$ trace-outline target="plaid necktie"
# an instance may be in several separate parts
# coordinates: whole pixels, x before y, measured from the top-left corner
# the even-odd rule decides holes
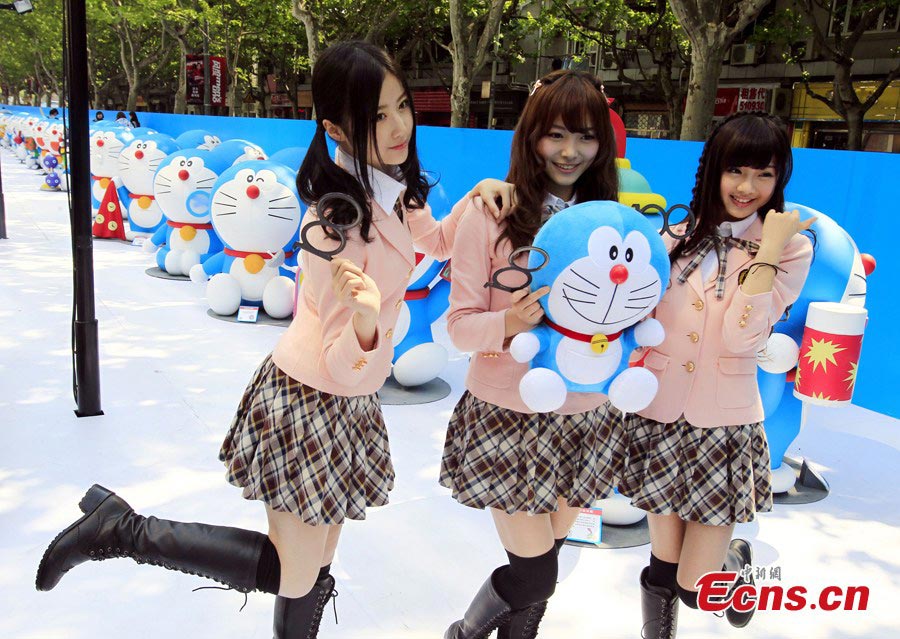
[[[678,282],[683,284],[695,269],[698,268],[707,254],[714,250],[718,258],[718,271],[716,285],[716,298],[721,300],[724,296],[726,267],[727,267],[726,258],[729,248],[733,246],[738,247],[746,251],[751,257],[755,256],[759,249],[759,245],[752,241],[731,237],[729,230],[727,235],[718,228],[715,234],[707,237],[701,241],[695,250],[694,256],[684,268],[677,278]]]
[[[393,209],[394,213],[398,216],[398,218],[401,222],[404,222],[404,212],[402,200],[402,197],[398,197],[397,201],[396,201]]]

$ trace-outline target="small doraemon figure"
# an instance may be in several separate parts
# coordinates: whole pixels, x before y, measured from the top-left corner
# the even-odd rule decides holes
[[[217,136],[205,130],[189,130],[176,137],[176,141],[180,148],[185,149],[193,149],[195,148],[209,151],[212,150],[221,144],[221,139]]]
[[[667,287],[670,267],[664,244],[651,222],[631,208],[616,202],[603,201],[578,204],[552,216],[535,236],[534,245],[549,255],[545,267],[533,272],[532,291],[548,285],[551,292],[540,300],[545,313],[544,321],[530,332],[518,334],[510,344],[510,353],[518,362],[531,362],[532,368],[520,382],[520,394],[527,407],[536,412],[551,412],[563,405],[567,392],[607,392],[613,405],[624,412],[634,412],[650,405],[658,386],[656,378],[650,371],[640,367],[629,368],[629,357],[636,346],[656,346],[664,340],[664,329],[654,318],[639,322],[653,311]],[[536,269],[545,259],[537,251],[531,251],[528,268]]]
[[[129,225],[133,234],[141,236],[150,236],[165,223],[162,211],[155,199],[153,185],[156,172],[164,159],[179,149],[174,139],[167,135],[142,130],[133,132],[134,137],[120,152],[118,162],[118,175],[128,192],[127,201],[121,204],[128,210]]]
[[[214,184],[222,172],[229,167],[233,159],[232,154],[191,148],[175,152],[162,160],[154,177],[153,194],[167,221],[142,245],[147,252],[156,251],[156,258],[159,268],[173,275],[189,275],[191,267],[221,250],[222,245],[210,221],[210,195]]]
[[[121,205],[123,218],[127,218],[127,207],[122,203],[127,202],[127,190],[122,185],[118,175],[120,154],[125,147],[134,137],[130,131],[112,124],[102,123],[96,123],[91,125],[91,134],[89,139],[90,161],[90,168],[92,180],[92,214],[96,215],[100,203],[105,196],[109,182],[113,181],[116,185],[119,200]]]
[[[213,188],[211,212],[213,226],[225,245],[223,250],[190,270],[192,281],[202,282],[211,277],[207,287],[207,300],[212,311],[220,315],[233,315],[242,304],[260,306],[274,319],[290,316],[293,306],[294,281],[280,273],[286,259],[296,261],[291,250],[298,234],[303,209],[296,189],[295,172],[280,164],[265,160],[243,162],[224,171]]]

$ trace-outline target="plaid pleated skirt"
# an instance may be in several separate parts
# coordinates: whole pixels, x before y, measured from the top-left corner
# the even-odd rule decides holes
[[[439,481],[442,486],[451,489],[453,497],[463,505],[481,509],[490,507],[510,513],[523,512],[534,514],[550,513],[558,510],[558,498],[565,498],[572,507],[589,507],[593,501],[610,495],[621,473],[625,458],[625,438],[621,414],[605,405],[584,413],[565,415],[552,413],[524,414],[485,402],[466,391],[457,404],[449,424],[443,452]]]
[[[699,429],[691,425],[682,417],[670,424],[664,424],[632,414],[626,417],[625,428],[628,439],[628,451],[619,491],[632,499],[632,505],[649,512],[664,515],[674,513],[684,520],[719,526],[752,521],[756,513],[770,511],[772,507],[771,476],[769,450],[762,423]]]
[[[309,525],[341,524],[345,519],[364,519],[366,507],[386,505],[394,480],[388,437],[377,395],[349,397],[332,395],[309,387],[289,377],[274,364],[270,355],[260,365],[246,389],[220,451],[219,459],[225,463],[229,483],[242,488],[244,498],[262,501],[277,511],[294,513]]]

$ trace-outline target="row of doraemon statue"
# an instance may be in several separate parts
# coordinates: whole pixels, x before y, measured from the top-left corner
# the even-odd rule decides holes
[[[306,149],[292,146],[268,157],[258,145],[242,140],[222,141],[206,131],[189,131],[174,139],[166,135],[105,125],[96,127],[91,137],[91,167],[95,185],[94,206],[98,206],[110,180],[119,184],[120,201],[129,203],[122,211],[133,231],[145,234],[144,249],[155,252],[158,268],[172,275],[188,275],[193,281],[208,281],[206,295],[210,310],[219,315],[234,315],[242,304],[262,307],[271,318],[284,318],[292,313],[297,255],[293,252],[304,208],[296,190],[295,176]],[[442,275],[446,264],[425,256],[418,261],[393,339],[395,346],[395,378],[405,386],[418,386],[440,375],[449,359],[446,349],[434,341],[431,326],[448,308],[449,283]],[[449,213],[451,201],[441,188],[433,190],[430,200],[437,218]]]
[[[57,117],[47,117],[25,112],[0,111],[0,145],[13,151],[17,158],[28,168],[42,171],[45,175],[40,188],[44,190],[63,190],[65,185],[64,175],[68,172],[66,166],[66,132],[63,122]]]

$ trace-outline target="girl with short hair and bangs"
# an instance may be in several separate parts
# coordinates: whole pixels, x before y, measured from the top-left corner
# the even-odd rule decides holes
[[[625,451],[623,421],[609,410],[606,396],[594,393],[570,393],[565,404],[554,413],[532,413],[520,398],[517,386],[530,365],[516,362],[507,350],[514,335],[530,330],[544,317],[538,300],[550,290],[547,286],[531,293],[527,288],[512,293],[484,285],[504,266],[515,249],[530,244],[542,224],[556,212],[579,201],[617,198],[616,146],[606,97],[599,79],[582,71],[558,71],[540,79],[528,101],[514,133],[508,182],[514,187],[517,202],[502,223],[484,214],[464,215],[457,230],[447,330],[458,349],[472,352],[464,396],[458,401],[448,426],[440,473],[440,483],[451,490],[453,498],[469,508],[489,509],[510,563],[493,570],[462,617],[447,629],[445,639],[485,638],[497,627],[501,639],[533,639],[556,584],[559,551],[580,508],[610,495],[621,472]],[[467,205],[474,211],[487,205],[477,197]],[[528,256],[519,255],[516,262],[524,267]]]
[[[641,354],[642,364],[658,377],[659,391],[650,406],[625,418],[630,449],[619,490],[648,514],[651,542],[650,564],[640,574],[643,618],[641,637],[676,637],[678,601],[697,609],[697,580],[705,573],[722,570],[739,572],[753,561],[750,542],[731,538],[735,523],[752,521],[756,513],[771,510],[772,500],[769,453],[763,426],[763,409],[757,385],[756,353],[764,347],[773,326],[801,293],[813,255],[813,245],[804,234],[816,218],[800,222],[798,211],[784,212],[784,191],[793,169],[788,134],[776,120],[765,114],[743,113],[723,121],[706,142],[699,162],[691,206],[698,223],[690,236],[680,241],[664,236],[672,263],[670,286],[653,314],[665,329],[665,341]],[[725,617],[735,628],[747,625],[754,612],[727,608]],[[730,592],[745,582],[738,576]]]

